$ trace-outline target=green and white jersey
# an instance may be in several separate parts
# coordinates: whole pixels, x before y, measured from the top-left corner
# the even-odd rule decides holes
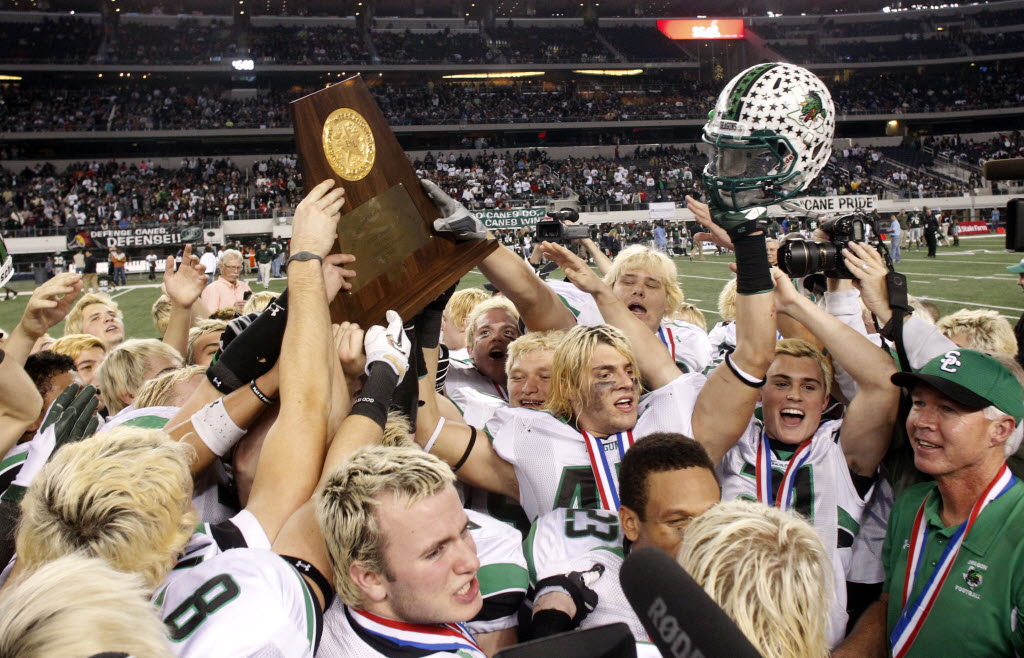
[[[167,576],[161,588],[166,586],[189,570],[231,549],[244,548],[270,550],[271,543],[264,530],[254,515],[246,509],[229,519],[218,523],[201,523],[197,526],[178,559],[175,566]]]
[[[277,554],[269,551],[244,548],[226,551],[192,568],[158,592],[155,602],[167,628],[171,647],[176,655],[203,658],[223,656],[313,657],[322,622],[319,605],[310,588],[296,569]]]
[[[6,455],[0,463],[0,493],[6,490],[14,481],[28,456],[30,441],[15,445]]]
[[[663,319],[658,330],[657,334],[683,372],[702,372],[711,359],[711,343],[706,332],[697,326],[678,319]],[[579,325],[588,326],[596,326],[605,322],[592,295],[581,291],[571,284],[563,282],[548,282],[563,302],[573,313]]]
[[[470,359],[458,360],[450,357],[445,382],[445,390],[448,397],[458,396],[460,389],[468,389],[491,396],[496,396],[504,401],[508,401],[508,394],[506,389],[498,384],[478,370]]]
[[[844,637],[848,618],[846,611],[846,582],[852,556],[852,549],[871,492],[862,497],[855,487],[839,439],[842,420],[822,422],[813,436],[807,460],[794,475],[792,509],[810,521],[827,549],[833,567],[835,596],[830,609],[829,641],[832,647]],[[763,431],[763,422],[755,417],[735,445],[726,454],[716,469],[724,501],[739,499],[757,500],[756,464]],[[772,473],[772,490],[776,492],[793,455],[773,449],[770,454]]]
[[[519,408],[498,409],[484,427],[496,452],[514,467],[520,489],[520,503],[531,521],[541,514],[556,508],[600,508],[597,486],[584,438],[576,428],[546,412]],[[692,436],[692,415],[698,395],[706,379],[699,373],[683,374],[668,384],[642,397],[639,404],[639,417],[635,426],[628,429],[636,440],[656,432],[674,432]],[[616,478],[620,455],[615,437],[603,442],[606,456]]]
[[[523,550],[528,569],[531,592],[540,579],[553,575],[567,573],[569,564],[575,558],[598,548],[622,552],[623,540],[617,511],[594,509],[574,509],[558,508],[537,517],[523,546]]]

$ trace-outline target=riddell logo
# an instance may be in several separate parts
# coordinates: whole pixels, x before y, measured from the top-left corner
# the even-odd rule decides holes
[[[652,603],[647,612],[648,617],[664,644],[674,658],[704,658],[704,654],[693,643],[690,637],[681,627],[675,616],[668,613],[668,606],[662,598],[658,597]]]

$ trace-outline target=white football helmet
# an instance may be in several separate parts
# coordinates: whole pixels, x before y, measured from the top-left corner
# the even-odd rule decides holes
[[[786,63],[765,63],[750,67],[733,78],[721,93],[704,129],[703,140],[714,147],[703,175],[704,187],[712,203],[723,209],[734,211],[770,205],[793,197],[818,175],[830,158],[835,125],[834,105],[828,89],[818,77],[804,68]]]

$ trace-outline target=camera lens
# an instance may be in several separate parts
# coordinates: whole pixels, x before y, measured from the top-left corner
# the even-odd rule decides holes
[[[817,271],[818,261],[818,252],[816,243],[803,240],[787,240],[778,251],[778,263],[781,270],[791,277],[800,278]]]
[[[835,269],[838,258],[838,252],[835,246],[828,242],[820,243],[804,240],[787,240],[779,250],[778,255],[778,261],[780,269],[791,277],[800,278],[819,272],[829,272]]]

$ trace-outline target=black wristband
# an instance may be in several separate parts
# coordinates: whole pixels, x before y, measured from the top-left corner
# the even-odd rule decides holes
[[[277,400],[268,396],[259,389],[254,379],[249,384],[249,388],[260,401],[262,403],[269,406],[274,404]]]
[[[774,286],[766,248],[766,238],[764,232],[756,235],[734,240],[737,268],[737,293],[743,295],[761,294],[773,290]]]
[[[766,384],[767,378],[759,380],[753,380],[745,373],[741,371],[732,363],[731,352],[726,352],[725,357],[725,363],[731,371],[741,382],[750,387],[755,388],[761,388]]]
[[[452,468],[452,472],[456,472],[465,464],[472,452],[477,438],[477,431],[475,427],[469,426],[471,433],[470,439],[464,453],[458,461]]]
[[[299,262],[315,260],[323,264],[323,257],[308,251],[301,251],[294,254],[287,259],[287,264],[289,264],[293,261],[301,261]]]
[[[359,396],[354,402],[350,414],[357,415],[362,415],[374,421],[383,429],[386,423],[388,409],[391,403],[395,388],[399,381],[398,376],[388,363],[382,362],[373,362],[370,367],[368,378]]]
[[[574,630],[576,626],[572,619],[566,612],[555,609],[545,609],[537,612],[533,617],[530,623],[528,637],[531,639],[538,639]]]

